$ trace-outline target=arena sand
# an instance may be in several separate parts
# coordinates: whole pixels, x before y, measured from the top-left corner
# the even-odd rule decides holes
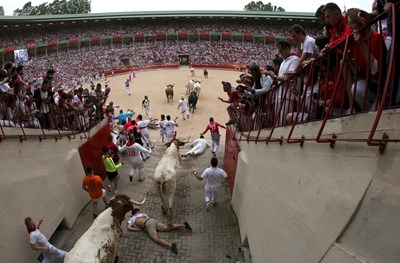
[[[221,97],[227,100],[227,94],[223,91],[221,81],[227,81],[235,85],[235,81],[239,78],[240,72],[236,71],[216,70],[208,70],[209,74],[208,78],[203,77],[203,69],[195,69],[196,76],[193,78],[201,81],[202,88],[195,113],[190,115],[190,119],[184,121],[179,111],[177,109],[179,100],[181,95],[186,95],[186,90],[185,86],[187,81],[192,77],[188,67],[184,68],[169,70],[136,71],[136,77],[131,83],[131,96],[128,95],[124,84],[129,75],[120,75],[108,78],[111,91],[108,102],[112,101],[125,111],[131,108],[135,113],[135,118],[138,114],[142,114],[146,120],[144,111],[141,106],[142,101],[145,95],[149,96],[153,119],[159,119],[161,114],[170,115],[172,119],[178,117],[177,122],[179,126],[176,129],[178,139],[187,139],[190,135],[190,141],[197,139],[208,123],[210,117],[214,117],[215,121],[225,125],[229,118],[226,109],[227,105],[216,98]],[[173,104],[167,102],[165,91],[167,83],[175,84],[174,89],[174,100]],[[155,141],[160,141],[159,130],[154,130],[150,129],[151,138]],[[221,143],[225,141],[225,130],[220,131],[222,136]],[[210,132],[204,136],[210,143]],[[116,109],[117,115],[120,109]]]

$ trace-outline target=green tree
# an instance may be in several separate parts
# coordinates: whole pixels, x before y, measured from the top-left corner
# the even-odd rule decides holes
[[[252,1],[251,2],[244,6],[244,10],[247,11],[268,11],[281,12],[285,12],[285,9],[281,7],[274,6],[269,2],[266,4],[265,4],[261,1],[256,1],[258,2]]]
[[[0,6],[0,16],[4,16],[4,10],[3,6]]]
[[[14,15],[20,16],[29,15],[47,15],[70,14],[75,14],[90,13],[91,9],[91,0],[55,0],[50,3],[45,2],[37,6],[32,6],[32,2],[28,2],[21,8],[23,9],[18,9],[14,10]]]

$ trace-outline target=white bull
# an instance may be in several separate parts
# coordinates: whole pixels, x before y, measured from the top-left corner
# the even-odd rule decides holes
[[[169,223],[172,223],[172,213],[173,199],[175,194],[177,178],[177,170],[180,168],[181,156],[179,152],[179,147],[184,145],[187,142],[183,142],[175,138],[174,140],[166,144],[167,148],[164,153],[162,158],[158,164],[155,170],[153,177],[155,188],[157,193],[161,199],[161,203],[162,213],[167,215],[169,219]]]
[[[186,83],[185,88],[186,86],[186,95],[188,95],[194,90],[194,86],[195,82],[193,79],[189,79]]]
[[[63,263],[110,263],[116,261],[120,246],[123,233],[121,227],[121,223],[124,219],[126,213],[134,209],[133,205],[140,205],[144,204],[146,197],[140,202],[135,201],[125,195],[121,194],[114,197],[109,203],[110,207],[100,214],[95,220],[92,225],[82,236],[76,243],[71,251],[67,253]]]
[[[201,89],[201,84],[200,84],[201,82],[196,80],[193,86],[193,88],[197,95],[197,98],[199,98]]]

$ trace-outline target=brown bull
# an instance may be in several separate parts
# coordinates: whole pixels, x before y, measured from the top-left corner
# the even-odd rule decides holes
[[[174,91],[173,90],[174,84],[168,84],[166,89],[165,90],[165,95],[166,93],[168,103],[170,103],[170,100],[172,104],[173,102]]]

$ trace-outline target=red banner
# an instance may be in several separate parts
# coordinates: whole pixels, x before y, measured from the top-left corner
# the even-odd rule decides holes
[[[244,37],[252,37],[254,35],[250,33],[246,33],[245,32]]]
[[[144,37],[144,34],[136,34],[133,36],[138,37]]]
[[[189,34],[186,32],[178,32],[178,35],[181,36],[186,36]]]
[[[27,47],[28,49],[35,48],[36,48],[36,44],[28,44]]]
[[[48,46],[54,46],[58,44],[58,41],[50,41],[49,43],[48,41]]]
[[[73,39],[68,41],[70,42],[68,43],[77,43],[81,40],[77,39]]]
[[[208,36],[211,34],[208,32],[202,32],[201,31],[200,36]]]
[[[225,37],[230,37],[232,34],[229,32],[222,32],[221,35]]]
[[[100,39],[100,37],[92,37],[91,40],[94,41],[99,41]]]
[[[122,39],[122,35],[115,35],[111,37],[114,39]]]
[[[164,33],[157,33],[156,36],[159,37],[164,37],[167,35]]]

